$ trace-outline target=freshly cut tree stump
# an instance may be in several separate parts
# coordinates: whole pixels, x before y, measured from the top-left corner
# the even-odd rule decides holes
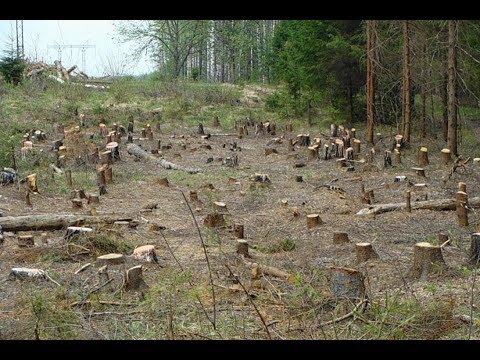
[[[411,191],[406,191],[406,196],[405,194],[406,202],[406,211],[410,213],[411,213],[412,208],[411,207]]]
[[[100,153],[100,164],[104,165],[108,165],[112,163],[112,153],[110,150],[106,150],[106,151]]]
[[[401,164],[401,151],[400,153],[399,149],[394,149],[394,160],[396,165],[397,165]]]
[[[318,159],[318,151],[319,147],[318,145],[308,146],[308,155],[307,160],[310,161]]]
[[[447,165],[451,163],[453,161],[451,157],[451,153],[450,149],[446,148],[445,148],[441,150],[441,164],[443,165]]]
[[[356,136],[356,130],[355,128],[351,128],[350,133],[351,138],[355,138]]]
[[[38,193],[37,180],[37,174],[35,173],[30,175],[29,175],[26,177],[28,189],[32,192],[34,193]]]
[[[70,187],[72,186],[72,175],[71,170],[65,170],[65,177],[66,185]]]
[[[70,199],[82,199],[86,198],[86,196],[84,190],[80,189],[73,189],[70,194]]]
[[[446,265],[442,254],[440,246],[435,246],[427,242],[420,242],[415,244],[414,249],[414,253],[413,266],[410,272],[413,277],[417,279],[426,279],[429,273],[433,271],[437,267],[445,266]]]
[[[119,146],[118,142],[115,141],[107,143],[106,147],[106,151],[107,150],[111,151],[111,155],[112,161],[119,160],[120,158]]]
[[[145,261],[151,263],[158,263],[158,260],[156,252],[154,245],[144,245],[134,249],[132,256],[134,258],[138,260]]]
[[[297,136],[298,145],[300,146],[307,146],[307,148],[310,144],[310,138],[309,134],[300,134],[298,135]]]
[[[468,208],[467,210],[468,202],[468,196],[465,192],[459,191],[456,194],[456,211],[458,219],[458,222],[460,226],[468,226]]]
[[[425,147],[421,147],[419,151],[418,158],[418,163],[419,167],[423,167],[429,164],[428,155],[428,149]]]
[[[66,233],[64,237],[65,240],[69,240],[73,237],[77,235],[89,234],[89,233],[93,232],[93,229],[92,228],[84,227],[72,226],[68,226],[70,227],[67,227]]]
[[[137,265],[127,270],[125,278],[125,290],[127,291],[138,290],[142,291],[147,289],[148,287],[142,276],[143,272],[143,270],[142,265]]]
[[[158,183],[160,186],[169,187],[169,183],[168,178],[164,177],[166,178],[162,178],[158,179]]]
[[[356,253],[357,263],[361,263],[369,260],[378,259],[379,257],[378,255],[373,248],[371,243],[363,242],[356,244]]]
[[[347,233],[343,232],[334,232],[333,235],[333,243],[336,244],[341,244],[345,243],[350,242],[349,238]]]
[[[424,168],[416,167],[412,167],[412,170],[414,170],[418,176],[422,177],[426,177],[425,173],[425,169]]]
[[[458,187],[459,187],[459,191],[462,192],[466,193],[466,184],[463,182],[459,182]]]
[[[226,203],[221,202],[214,202],[214,210],[217,212],[224,213],[228,212]]]
[[[99,195],[103,195],[107,193],[106,188],[106,177],[105,173],[106,167],[107,166],[103,165],[97,168],[97,185],[99,189]]]
[[[264,174],[256,173],[251,177],[253,181],[263,183],[270,183],[271,181],[268,175],[269,174]]]
[[[477,267],[480,262],[480,233],[476,232],[478,233],[472,233],[471,236],[471,243],[468,256],[468,263]]]
[[[396,145],[400,145],[400,147],[404,144],[403,140],[403,136],[399,134],[394,137],[395,139]]]
[[[101,255],[103,256],[98,256],[96,260],[96,266],[111,265],[116,265],[120,264],[125,263],[125,256],[122,254],[110,253],[112,254]]]
[[[307,228],[310,229],[315,227],[321,224],[322,223],[320,218],[319,214],[310,214],[306,216],[307,220]]]
[[[73,209],[77,210],[82,208],[83,207],[83,203],[82,199],[74,198],[73,200],[72,198],[72,203]]]
[[[358,159],[360,154],[361,148],[361,141],[358,139],[354,139],[353,143],[353,147],[354,151],[355,159]]]
[[[353,147],[348,147],[345,151],[347,160],[351,161],[355,159],[354,152],[354,151]]]
[[[99,195],[95,194],[89,194],[87,197],[87,204],[99,204],[100,200]]]
[[[365,291],[364,278],[363,274],[359,271],[355,269],[348,268],[342,267],[330,267],[331,275],[331,284],[330,289],[335,298],[362,299],[365,297]]]
[[[128,125],[127,126],[127,130],[129,133],[133,133],[134,131],[134,125],[133,121],[129,121]]]
[[[225,220],[223,214],[217,213],[212,213],[207,215],[203,222],[206,227],[208,227],[212,228],[225,226]]]
[[[34,236],[32,235],[20,235],[22,236],[18,236],[18,246],[21,247],[31,247],[35,245],[34,242]]]
[[[234,229],[233,227],[234,233],[235,238],[242,239],[244,238],[244,225],[242,224],[234,224]]]
[[[247,240],[242,239],[238,239],[237,242],[237,254],[241,255],[247,258],[249,258],[250,257],[249,252],[249,245]]]

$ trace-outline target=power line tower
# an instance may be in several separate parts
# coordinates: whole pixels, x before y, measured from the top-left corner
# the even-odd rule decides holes
[[[63,48],[64,49],[81,49],[82,55],[82,71],[85,72],[85,68],[86,64],[85,57],[86,49],[92,48],[96,48],[96,46],[94,45],[90,45],[82,44],[84,45],[68,44],[59,44],[55,45],[48,45],[48,48],[57,49],[58,53],[58,60],[61,61],[61,56]]]
[[[23,20],[15,20],[16,26],[16,54],[17,58],[19,58],[23,59],[24,57],[24,45],[23,24]]]

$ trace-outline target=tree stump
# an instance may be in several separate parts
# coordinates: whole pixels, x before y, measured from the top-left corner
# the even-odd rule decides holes
[[[343,232],[334,232],[333,235],[333,243],[336,244],[341,244],[345,243],[350,242],[349,238],[347,233]]]
[[[413,277],[417,279],[426,279],[429,273],[433,271],[437,267],[446,265],[442,254],[440,246],[435,246],[427,242],[420,242],[414,245],[414,253],[413,266],[410,272]]]
[[[82,209],[83,205],[82,199],[75,198],[73,199],[72,200],[72,206],[74,210]]]
[[[238,138],[241,139],[243,138],[244,134],[244,128],[241,126],[239,126],[238,129]]]
[[[425,147],[421,147],[419,151],[418,158],[418,163],[419,167],[423,167],[429,164],[428,155],[428,149]]]
[[[336,162],[337,168],[341,169],[347,167],[346,158],[339,158],[341,159],[337,159]]]
[[[141,137],[142,139],[146,139],[146,130],[147,129],[143,128],[141,130]]]
[[[394,137],[395,139],[396,145],[400,145],[400,147],[402,147],[404,142],[403,141],[403,136],[399,134]]]
[[[458,222],[460,226],[468,226],[468,208],[467,210],[468,202],[468,196],[465,192],[459,191],[456,194],[456,213],[458,218]]]
[[[35,173],[30,175],[29,175],[26,177],[28,189],[32,192],[34,193],[38,193],[37,178],[37,174]]]
[[[471,236],[471,243],[468,256],[468,263],[471,265],[477,266],[480,262],[480,233],[476,232],[478,233],[472,233]]]
[[[127,130],[129,133],[133,133],[134,131],[134,123],[131,121],[130,121],[127,126]]]
[[[105,170],[105,180],[107,184],[112,184],[113,182],[113,170],[112,166],[107,166]]]
[[[466,184],[463,182],[459,182],[458,187],[460,192],[465,192],[466,194]]]
[[[152,131],[151,127],[148,127],[147,129],[146,136],[147,134],[147,138],[149,141],[153,141],[154,137],[153,131]]]
[[[378,259],[379,257],[375,250],[373,248],[371,243],[366,242],[356,243],[356,253],[357,263],[362,263],[367,261],[370,260]]]
[[[302,182],[304,181],[303,176],[299,175],[296,175],[296,182]]]
[[[32,235],[19,235],[17,239],[18,242],[17,243],[19,247],[32,247],[35,245],[34,240],[34,236]]]
[[[451,157],[451,153],[450,149],[446,148],[445,148],[441,150],[441,164],[443,165],[447,165],[451,163],[453,161]]]
[[[241,255],[248,258],[250,257],[249,252],[249,245],[247,240],[242,239],[238,239],[237,242],[237,254]]]
[[[350,136],[351,138],[355,138],[356,136],[356,130],[355,128],[351,128],[350,132]]]
[[[125,263],[125,256],[122,254],[111,253],[111,254],[102,255],[97,257],[96,262],[96,266],[111,265],[116,265]]]
[[[354,153],[355,159],[357,159],[358,160],[360,155],[361,149],[361,141],[358,139],[354,139],[353,144]]]
[[[158,179],[158,183],[160,186],[169,187],[169,183],[168,178],[164,177],[166,178],[160,178]]]
[[[204,220],[204,226],[211,228],[220,227],[225,226],[225,220],[223,214],[217,213],[210,213],[212,214],[208,214]]]
[[[443,244],[447,245],[448,244],[448,240],[449,240],[448,234],[440,233],[438,233],[438,239],[439,243],[443,245]]]
[[[71,170],[65,170],[65,177],[66,185],[70,187],[72,187],[72,174]]]
[[[149,287],[144,280],[142,274],[143,276],[143,270],[142,265],[138,265],[131,268],[126,271],[125,280],[125,286],[124,286],[126,291],[141,291],[145,290]]]
[[[401,153],[398,149],[394,149],[394,156],[395,164],[397,165],[401,164]]]
[[[318,157],[318,145],[314,145],[316,146],[309,146],[308,148],[307,157],[307,161],[309,161],[316,160]]]
[[[99,204],[100,200],[99,195],[95,194],[89,194],[87,197],[87,204]]]
[[[244,237],[244,225],[242,224],[234,224],[234,228],[233,229],[235,238],[239,239],[243,239]]]
[[[202,123],[200,123],[199,122],[198,127],[197,133],[200,135],[205,135],[204,128]]]
[[[114,141],[107,143],[106,147],[106,151],[107,150],[111,151],[111,160],[114,161],[118,160],[120,159],[120,155],[118,142]]]
[[[338,135],[338,128],[337,124],[331,124],[330,133],[331,136],[333,137],[337,137]]]
[[[300,146],[307,146],[307,148],[310,144],[310,138],[309,134],[300,134],[298,135],[297,136],[298,145]]]
[[[326,160],[330,159],[330,149],[328,144],[324,144],[324,157],[323,155],[324,160]]]
[[[310,229],[316,227],[322,223],[319,214],[309,214],[306,216],[307,222],[307,228]]]
[[[355,269],[348,268],[342,267],[330,267],[331,274],[330,287],[331,291],[335,298],[362,299],[365,297],[365,291],[364,278],[363,274],[359,271]]]
[[[112,152],[109,150],[107,150],[100,153],[100,164],[104,165],[108,165],[112,163]]]
[[[134,249],[132,256],[135,259],[148,262],[151,263],[158,263],[158,260],[156,252],[154,245],[144,245],[138,247]]]
[[[219,119],[218,116],[214,116],[213,118],[212,125],[214,127],[219,127],[220,125]]]
[[[190,201],[194,203],[198,203],[199,202],[198,193],[195,191],[190,191],[189,193]]]
[[[226,203],[221,202],[214,202],[214,211],[221,213],[225,213],[228,212]]]
[[[410,213],[411,213],[411,191],[407,190],[409,191],[406,191],[406,196],[405,194],[406,202],[406,211]]]
[[[425,169],[423,168],[417,167],[413,167],[412,170],[414,170],[417,175],[421,177],[426,177],[425,173]]]

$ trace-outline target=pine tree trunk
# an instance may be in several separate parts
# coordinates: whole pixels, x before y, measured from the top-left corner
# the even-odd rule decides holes
[[[374,58],[375,50],[375,34],[376,20],[367,20],[367,136],[366,140],[368,144],[373,144],[374,120],[374,111],[375,89],[374,90],[375,80]]]
[[[409,27],[408,20],[403,21],[404,47],[403,70],[403,97],[404,109],[403,130],[404,128],[403,136],[406,143],[410,143],[410,135],[411,105],[411,89],[410,66],[410,56],[409,33]]]
[[[457,56],[456,52],[457,38],[457,34],[458,20],[449,20],[448,23],[449,28],[448,31],[448,86],[447,90],[448,96],[448,125],[447,146],[456,157],[458,155],[457,146],[457,89],[456,78]]]

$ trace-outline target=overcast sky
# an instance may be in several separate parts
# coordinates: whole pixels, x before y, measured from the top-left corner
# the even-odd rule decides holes
[[[40,60],[50,64],[57,59],[59,54],[57,49],[48,48],[48,45],[95,45],[95,48],[89,48],[85,50],[85,74],[92,76],[102,76],[108,72],[108,63],[114,64],[113,68],[120,68],[122,62],[127,64],[126,73],[134,75],[148,73],[154,70],[154,64],[144,55],[140,61],[132,59],[132,44],[124,44],[115,40],[114,21],[110,20],[24,20],[24,38],[25,56],[32,60]],[[4,51],[8,49],[11,39],[15,39],[15,20],[0,20],[0,56],[5,56]],[[61,55],[62,64],[67,68],[74,65],[82,66],[82,49],[62,49]]]

